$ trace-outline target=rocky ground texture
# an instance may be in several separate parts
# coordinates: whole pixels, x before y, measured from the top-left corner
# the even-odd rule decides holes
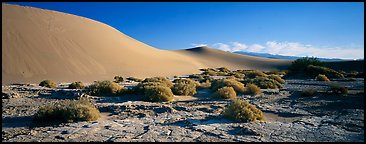
[[[45,88],[34,85],[18,85],[2,86],[2,142],[70,142],[91,141],[114,142],[188,142],[234,142],[239,141],[252,142],[323,142],[327,141],[338,142],[364,142],[364,79],[356,79],[356,81],[347,81],[339,80],[328,82],[322,82],[310,80],[287,80],[282,90],[263,90],[262,94],[253,96],[249,95],[238,95],[239,99],[246,100],[260,109],[265,113],[266,121],[261,122],[241,123],[235,122],[221,116],[221,113],[230,102],[229,100],[213,100],[209,98],[210,92],[206,90],[200,90],[197,98],[180,100],[178,95],[176,101],[163,103],[146,102],[140,101],[134,96],[110,97],[95,97],[86,95],[76,90],[54,89]],[[89,97],[94,100],[95,104],[102,113],[102,117],[96,121],[58,124],[51,124],[39,126],[32,123],[32,117],[40,106],[68,99],[76,99],[80,97]],[[326,92],[329,83],[336,83],[349,87],[349,93],[345,95],[335,95]],[[319,93],[312,97],[300,97],[301,90],[309,87],[317,89]]]

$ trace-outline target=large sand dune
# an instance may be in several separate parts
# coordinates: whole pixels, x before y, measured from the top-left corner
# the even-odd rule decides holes
[[[37,83],[44,79],[50,79],[59,82],[70,82],[78,80],[86,82],[91,82],[95,80],[112,79],[115,75],[143,77],[152,76],[168,76],[198,73],[200,68],[215,67],[225,66],[231,69],[253,69],[270,70],[284,67],[290,63],[290,61],[270,59],[239,55],[203,47],[186,50],[159,50],[136,40],[105,24],[86,18],[69,14],[49,10],[6,4],[2,3],[2,84],[6,84],[18,82],[28,82]]]

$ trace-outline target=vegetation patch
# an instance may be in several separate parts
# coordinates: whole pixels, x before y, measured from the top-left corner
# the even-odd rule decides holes
[[[293,72],[300,72],[306,69],[309,65],[318,66],[324,67],[325,65],[325,63],[320,61],[321,60],[317,60],[319,59],[315,57],[304,57],[299,59],[298,59],[292,62],[291,66],[290,64],[289,70]]]
[[[326,75],[329,78],[344,78],[344,75],[339,72],[336,71],[332,69],[320,66],[318,66],[310,65],[306,67],[305,73],[311,77],[315,77],[320,74]]]
[[[206,82],[199,83],[201,84],[196,88],[201,89],[209,89],[211,86],[211,82],[208,80],[204,81]]]
[[[244,93],[247,94],[253,94],[254,95],[262,93],[261,92],[260,88],[254,84],[249,84],[245,86],[245,90]]]
[[[129,78],[125,78],[128,80],[138,82],[142,82],[144,80],[142,79],[141,79],[133,77],[127,77]]]
[[[41,82],[40,82],[39,86],[51,88],[56,88],[56,83],[50,80],[45,80]]]
[[[260,71],[254,70],[248,70],[250,71],[246,71],[242,72],[244,73],[246,78],[254,78],[258,76],[259,77],[267,77],[267,74],[264,73]]]
[[[192,80],[188,79],[177,79],[174,81],[175,83],[172,89],[173,93],[177,95],[188,95],[192,96],[196,94],[197,93],[196,91],[196,87],[200,86],[198,85],[200,84]]]
[[[119,83],[124,81],[124,78],[121,76],[115,76],[114,78],[114,82]]]
[[[326,75],[318,74],[320,75],[316,76],[315,80],[320,81],[330,81]]]
[[[70,89],[84,89],[85,87],[85,86],[81,81],[77,81],[72,83],[67,87]]]
[[[117,95],[123,91],[124,89],[124,87],[116,83],[111,81],[106,80],[104,81],[97,81],[93,84],[87,87],[86,88],[86,92],[91,95],[98,96],[106,96]]]
[[[94,106],[89,100],[85,99],[81,99],[79,100],[69,100],[58,102],[57,104],[47,105],[40,108],[33,117],[33,121],[37,123],[42,122],[68,122],[87,121],[92,121],[96,120],[100,117],[100,113],[98,109],[94,107]]]
[[[171,89],[165,86],[157,85],[159,86],[145,86],[144,89],[144,95],[143,99],[146,101],[153,102],[161,102],[172,101],[174,97],[173,93],[172,93]]]
[[[164,77],[153,77],[151,78],[146,78],[143,82],[143,83],[150,82],[160,83],[160,85],[165,86],[171,88],[173,87],[173,83],[169,80]]]
[[[213,96],[214,98],[223,99],[235,99],[237,96],[235,90],[234,91],[233,87],[223,87],[221,88],[220,88],[215,92]]]
[[[329,89],[332,93],[337,94],[347,94],[348,92],[348,88],[347,87],[336,84],[331,84],[329,85],[330,89]]]
[[[264,116],[262,111],[258,109],[254,106],[245,101],[239,100],[235,100],[224,110],[223,115],[224,116],[235,121],[240,122],[252,122],[258,120],[262,121],[263,119],[264,121]]]
[[[211,90],[215,91],[218,90],[218,89],[226,86],[227,87],[233,87],[236,92],[239,93],[243,93],[244,91],[244,84],[243,84],[240,82],[234,79],[221,79],[217,80],[214,80],[211,84]]]
[[[280,77],[280,76],[272,74],[268,75],[268,78],[275,80],[280,83],[285,83],[285,80]]]
[[[250,84],[254,84],[256,85],[262,89],[271,89],[282,88],[283,86],[277,81],[276,80],[265,77],[258,77],[251,79],[247,78],[243,81],[244,85],[245,83],[246,85],[252,83]]]

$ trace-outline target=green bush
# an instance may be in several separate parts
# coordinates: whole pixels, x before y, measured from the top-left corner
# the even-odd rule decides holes
[[[215,92],[213,96],[214,98],[225,99],[235,99],[237,95],[236,94],[235,90],[231,87],[223,87],[221,88],[220,88]]]
[[[98,96],[116,95],[120,93],[124,90],[124,87],[116,83],[111,81],[106,80],[104,81],[97,81],[93,84],[87,87],[86,88],[86,92],[91,95]]]
[[[75,82],[71,83],[68,87],[70,89],[84,89],[85,88],[84,84],[80,81]]]
[[[318,74],[320,75],[316,76],[315,80],[320,81],[330,81],[327,77],[326,75]]]
[[[121,76],[115,76],[114,78],[114,82],[119,83],[124,81],[123,77]]]
[[[275,80],[280,83],[285,83],[285,80],[280,77],[280,76],[272,74],[271,74],[267,77],[274,80]]]
[[[315,57],[305,57],[298,59],[292,62],[292,63],[289,68],[289,70],[293,71],[294,72],[300,72],[306,69],[309,65],[318,66],[323,66],[321,67],[325,66],[325,63],[320,61]]]
[[[264,77],[268,76],[264,73],[260,71],[252,70],[248,70],[250,71],[244,71],[245,77],[248,78],[254,78],[258,76],[260,77]]]
[[[211,84],[211,89],[214,91],[218,90],[218,89],[226,86],[227,87],[233,87],[236,92],[239,93],[243,93],[244,91],[244,84],[243,84],[240,82],[234,79],[220,79],[218,80],[214,80]]]
[[[138,82],[142,82],[143,80],[138,78],[132,77],[127,77],[129,78],[125,78],[128,80]]]
[[[196,87],[200,86],[198,85],[200,84],[192,80],[188,79],[177,79],[174,81],[175,83],[172,89],[173,93],[177,95],[188,95],[192,96],[196,94]]]
[[[39,86],[51,88],[56,88],[56,83],[50,80],[45,80],[41,82],[40,82]]]
[[[100,117],[100,113],[98,109],[94,107],[94,106],[89,100],[85,99],[79,99],[81,100],[72,101],[68,100],[59,102],[57,104],[47,105],[40,108],[33,117],[33,121],[37,123],[40,122],[49,122],[53,121],[58,122],[67,122],[88,121],[92,121],[96,120]]]
[[[315,77],[319,74],[321,74],[325,75],[329,78],[344,78],[343,74],[340,73],[332,69],[324,67],[318,66],[310,65],[306,67],[305,73],[311,77]]]
[[[154,102],[159,102],[172,101],[174,98],[174,96],[170,88],[167,88],[169,87],[158,85],[160,86],[148,86],[144,87],[144,99],[145,101]]]
[[[302,89],[301,96],[307,97],[314,96],[317,92],[317,90],[313,88],[307,88],[303,90]]]
[[[262,111],[258,109],[254,106],[245,101],[237,100],[235,100],[224,110],[223,115],[224,116],[230,119],[240,122],[252,122],[258,120],[262,121],[263,119],[264,121],[264,116]]]
[[[336,84],[330,84],[329,87],[330,87],[330,91],[335,94],[347,94],[348,92],[348,88],[347,88],[344,86],[343,86]]]
[[[252,94],[257,95],[255,94],[260,94],[261,92],[260,88],[254,84],[249,84],[247,85],[246,85],[244,93],[247,94]]]
[[[173,87],[173,83],[169,80],[164,77],[154,77],[150,78],[146,78],[143,82],[145,83],[146,82],[155,82],[159,83],[163,86],[165,86],[171,88]]]
[[[256,85],[262,89],[269,89],[267,88],[271,89],[282,88],[283,86],[277,81],[276,80],[265,77],[255,77],[257,78],[250,79],[248,78],[244,79],[243,83],[247,85],[247,84],[251,83]]]

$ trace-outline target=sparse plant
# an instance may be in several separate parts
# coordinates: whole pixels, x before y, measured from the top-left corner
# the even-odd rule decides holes
[[[205,80],[207,81],[200,83],[199,87],[197,88],[200,89],[207,89],[211,87],[211,82],[209,80]]]
[[[174,78],[178,78],[180,77],[175,75]]]
[[[119,83],[124,81],[124,78],[121,76],[115,76],[114,78],[114,82]]]
[[[255,94],[260,94],[261,92],[260,88],[254,84],[249,84],[245,86],[245,90],[244,93],[247,94],[252,94],[257,95]]]
[[[106,80],[104,81],[97,81],[93,84],[87,87],[86,88],[86,92],[91,95],[99,96],[116,95],[125,89],[124,88],[124,87],[116,83],[111,81]]]
[[[216,69],[220,71],[221,72],[228,73],[232,72],[227,68],[225,67],[221,67]]]
[[[41,82],[40,82],[39,86],[51,88],[56,88],[56,83],[50,80],[45,80]]]
[[[275,80],[280,83],[285,83],[285,80],[280,77],[280,76],[272,74],[268,75],[268,78]]]
[[[344,78],[344,75],[332,69],[320,66],[318,66],[310,65],[306,67],[305,73],[310,76],[313,77],[317,76],[318,74],[322,74],[327,76],[329,78]]]
[[[72,83],[67,87],[70,89],[84,89],[85,88],[84,84],[80,81],[77,81]]]
[[[236,99],[224,110],[223,115],[224,116],[235,121],[242,122],[252,122],[258,120],[262,121],[265,119],[262,111],[245,101],[240,100]]]
[[[336,84],[330,84],[329,87],[330,87],[330,91],[335,94],[347,94],[348,92],[348,88],[347,87]]]
[[[234,79],[220,79],[218,80],[214,80],[211,84],[211,89],[214,91],[218,90],[218,89],[226,86],[227,87],[233,87],[236,92],[239,93],[243,93],[244,91],[244,84],[243,84],[240,82]]]
[[[33,121],[37,123],[42,122],[48,122],[52,121],[59,122],[67,122],[88,121],[92,121],[96,120],[101,117],[100,116],[100,112],[99,111],[89,100],[85,99],[82,99],[78,100],[69,100],[58,102],[57,104],[47,105],[40,108],[33,117]]]
[[[206,71],[202,72],[202,76],[203,75],[216,76],[217,76],[217,75],[216,71],[212,70],[213,69],[209,69]]]
[[[196,94],[196,87],[200,84],[192,80],[188,79],[177,79],[174,81],[175,83],[172,89],[173,93],[177,95],[188,95],[192,96]]]
[[[283,86],[277,81],[276,80],[265,77],[255,77],[257,78],[250,79],[248,78],[244,79],[243,83],[247,85],[247,84],[251,83],[256,85],[262,89],[269,89],[267,88],[271,89],[282,88]]]
[[[125,78],[128,80],[138,82],[142,82],[144,80],[142,79],[141,79],[133,77],[127,77],[129,78]]]
[[[170,88],[167,88],[169,87],[158,85],[160,86],[148,86],[144,87],[144,100],[146,101],[155,102],[159,102],[172,101],[174,97],[174,96]]]
[[[234,91],[233,87],[223,87],[221,88],[220,88],[215,92],[213,96],[214,98],[227,99],[235,99],[237,96],[235,90]]]
[[[153,77],[151,78],[147,78],[142,82],[155,82],[159,83],[164,86],[171,88],[173,87],[173,83],[169,80],[164,77]]]
[[[317,92],[317,90],[313,88],[307,88],[303,90],[302,89],[301,96],[307,97],[314,96]]]
[[[318,77],[317,75],[315,79],[318,81],[330,81],[326,75],[319,74]]]
[[[268,76],[264,73],[260,71],[254,70],[247,70],[249,71],[244,71],[245,77],[250,78],[254,78],[258,76],[260,77],[264,77]]]

